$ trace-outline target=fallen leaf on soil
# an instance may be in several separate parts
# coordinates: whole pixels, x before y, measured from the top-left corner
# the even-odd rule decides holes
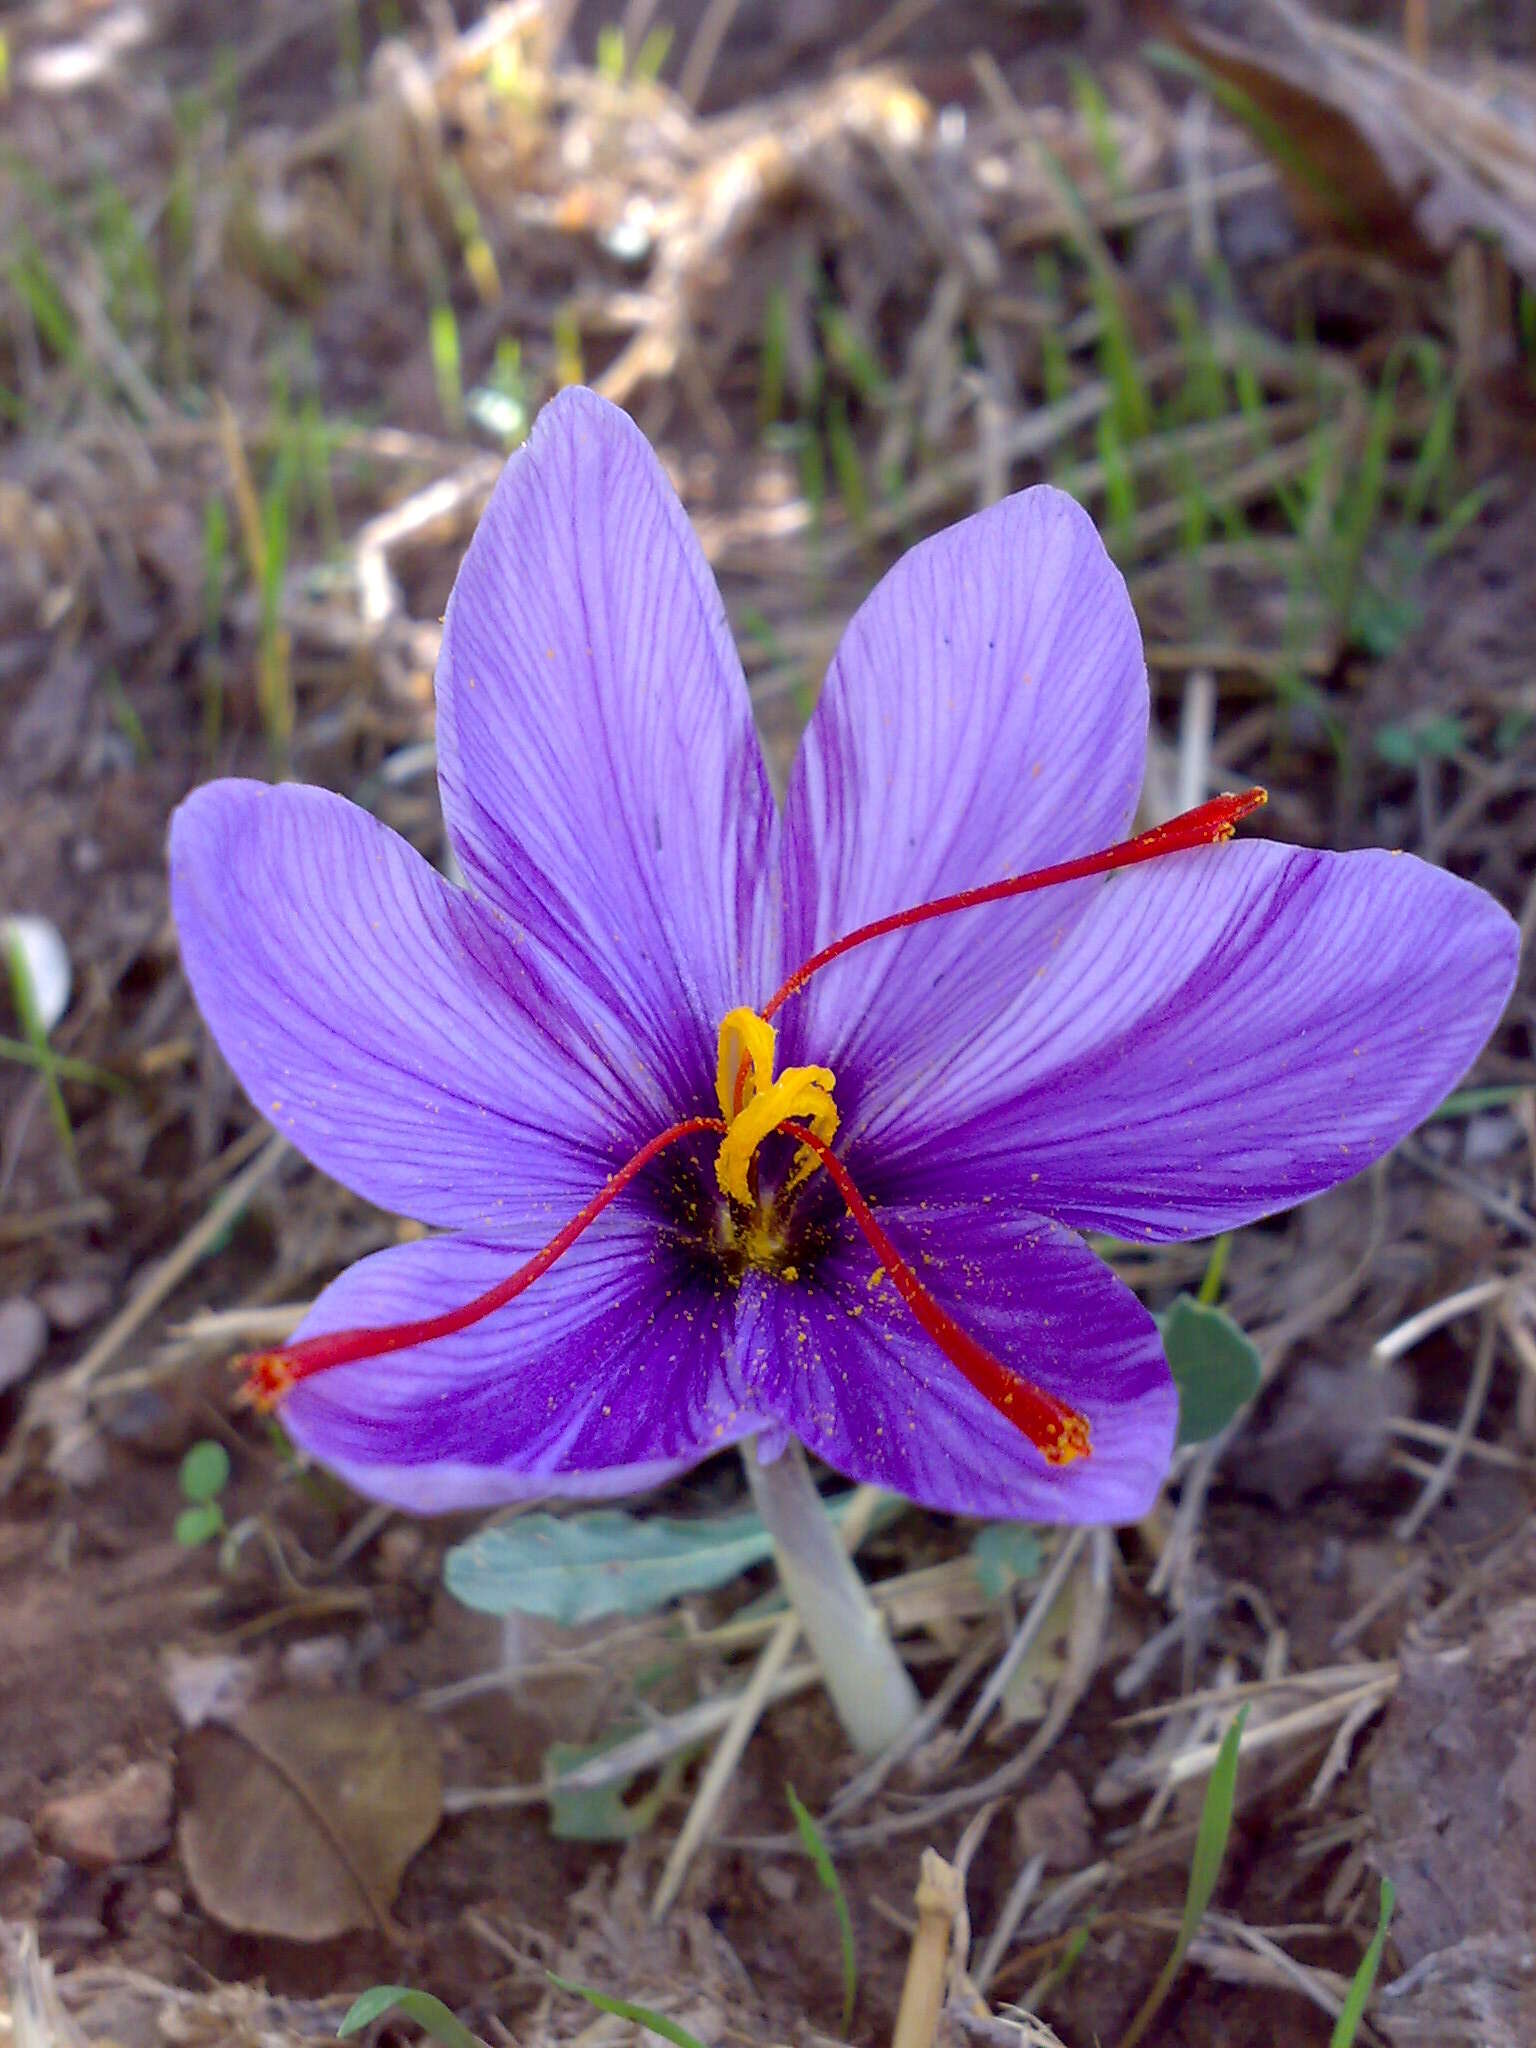
[[[1242,0],[1238,7],[1173,9],[1155,0],[1143,0],[1142,15],[1233,93],[1273,154],[1300,213],[1315,226],[1341,231],[1352,242],[1412,267],[1427,266],[1465,235],[1492,241],[1527,279],[1536,274],[1536,150],[1530,70],[1515,64],[1458,64],[1441,50],[1431,64],[1413,61],[1390,36],[1367,36],[1293,0]],[[1221,17],[1220,29],[1200,13]]]
[[[302,1696],[266,1699],[225,1724],[210,1722],[192,1732],[182,1744],[178,1846],[198,1900],[217,1919],[236,1930],[314,1942],[373,1925],[395,1942],[404,1938],[389,1911],[409,1861],[436,1831],[441,1815],[441,1767],[430,1724],[407,1709],[355,1698]]]

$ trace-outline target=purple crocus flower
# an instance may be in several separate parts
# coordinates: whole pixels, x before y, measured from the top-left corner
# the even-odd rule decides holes
[[[1485,893],[1410,857],[1219,843],[1244,800],[1094,863],[1128,829],[1142,778],[1149,708],[1140,640],[1126,590],[1084,512],[1054,489],[1030,489],[916,547],[879,583],[843,637],[778,814],[719,595],[673,490],[632,422],[589,393],[555,399],[503,474],[449,600],[437,686],[442,808],[467,886],[454,887],[368,813],[321,789],[224,781],[195,792],[172,825],[172,894],[186,968],[205,1017],[255,1103],[313,1162],[369,1199],[444,1232],[364,1259],[323,1292],[289,1347],[256,1363],[295,1441],[362,1491],[419,1511],[643,1489],[748,1436],[769,1459],[794,1437],[843,1472],[943,1510],[1042,1520],[1125,1520],[1147,1509],[1169,1464],[1177,1401],[1152,1317],[1078,1233],[1162,1242],[1238,1227],[1329,1188],[1377,1158],[1432,1109],[1484,1044],[1513,984],[1516,927]],[[1101,871],[898,927],[840,953],[763,1018],[771,990],[831,941],[916,904],[1065,863]],[[506,1280],[554,1239],[531,1284]]]

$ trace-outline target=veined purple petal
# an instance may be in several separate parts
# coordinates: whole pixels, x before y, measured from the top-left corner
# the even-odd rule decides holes
[[[1384,852],[1323,853],[1253,842],[1176,856],[1117,876],[1001,1026],[935,1092],[928,1142],[885,1164],[914,1194],[1026,1204],[1072,1225],[1151,1241],[1201,1235],[1244,1224],[1332,1187],[1372,1163],[1424,1118],[1463,1074],[1495,1026],[1513,984],[1519,939],[1514,923],[1488,894],[1412,857]]]
[[[346,800],[320,789],[224,780],[196,791],[175,813],[171,833],[172,900],[186,973],[218,1044],[260,1111],[319,1167],[386,1208],[437,1224],[494,1226],[509,1195],[543,1197],[550,1205],[550,1235],[656,1125],[592,1048],[589,1030],[494,923],[396,835]]]
[[[923,1208],[908,1204],[882,1208],[880,1219],[938,1301],[1002,1361],[1085,1412],[1092,1426],[1093,1453],[1068,1466],[1054,1467],[966,1382],[917,1325],[888,1280],[876,1280],[873,1255],[849,1226],[806,1286],[753,1276],[742,1285],[739,1368],[754,1406],[775,1413],[806,1446],[850,1478],[879,1485],[940,1511],[1056,1522],[1117,1522],[1135,1519],[1149,1508],[1168,1469],[1178,1404],[1153,1319],[1132,1294],[1073,1234],[1040,1218],[973,1205]]]
[[[438,677],[438,737],[443,803],[451,838],[471,887],[604,1003],[628,1035],[614,1056],[644,1061],[678,1114],[713,1076],[718,1025],[731,1006],[761,999],[776,960],[769,925],[778,823],[742,674],[717,588],[673,489],[645,440],[626,415],[589,392],[566,391],[542,411],[526,447],[511,458],[463,562],[447,611]]]
[[[282,1403],[282,1421],[299,1445],[364,1493],[424,1513],[491,1505],[542,1495],[605,1497],[649,1488],[764,1426],[727,1367],[734,1300],[695,1283],[658,1254],[654,1218],[639,1204],[612,1211],[525,1294],[476,1326],[426,1346],[332,1369],[300,1382]],[[431,1317],[473,1299],[518,1266],[536,1246],[521,1232],[515,1242],[438,1237],[376,1254],[352,1267],[324,1292],[296,1334],[300,1337]]]
[[[785,959],[790,968],[841,933],[926,899],[1084,854],[1115,841],[1129,826],[1144,766],[1148,698],[1140,637],[1125,587],[1086,514],[1066,495],[1045,486],[1023,492],[915,547],[886,575],[846,629],[791,778],[785,821]],[[879,940],[828,967],[783,1013],[791,1056],[825,1062],[837,1072],[845,1115],[876,1099],[885,1123],[921,1120],[924,1071],[983,1028],[1072,926],[1092,894],[1066,887]]]

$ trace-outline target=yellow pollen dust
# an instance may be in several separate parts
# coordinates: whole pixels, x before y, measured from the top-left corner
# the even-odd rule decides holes
[[[791,1067],[774,1078],[775,1029],[754,1011],[744,1007],[728,1012],[720,1028],[716,1097],[728,1128],[716,1155],[717,1178],[724,1194],[750,1208],[757,1204],[749,1173],[761,1144],[784,1121],[803,1122],[817,1137],[830,1144],[840,1121],[833,1097],[835,1078],[830,1069],[818,1066]],[[799,1149],[782,1192],[789,1193],[814,1171],[820,1162],[809,1147]]]
[[[1043,1448],[1045,1459],[1051,1465],[1066,1466],[1092,1454],[1092,1447],[1090,1427],[1085,1417],[1074,1413],[1065,1423],[1057,1428]]]

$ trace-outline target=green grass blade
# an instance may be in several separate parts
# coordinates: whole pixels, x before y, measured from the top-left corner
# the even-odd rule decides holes
[[[0,1059],[6,1059],[54,1073],[59,1079],[96,1087],[118,1094],[130,1093],[129,1084],[123,1077],[85,1061],[52,1052],[51,1048],[41,1053],[35,1045],[0,1035]],[[1511,1094],[1501,1094],[1499,1100],[1511,1100]],[[1512,1094],[1523,1092],[1516,1088]]]
[[[346,2039],[386,2013],[397,2008],[419,2024],[444,2048],[488,2048],[482,2039],[468,2030],[440,2000],[430,1994],[401,1985],[379,1985],[370,1988],[356,1999],[337,2029],[337,2038]]]
[[[842,2031],[846,2037],[850,2029],[856,2004],[858,1976],[853,1929],[848,1903],[825,1842],[813,1817],[800,1800],[791,1784],[786,1784],[785,1789],[800,1837],[810,1857],[819,1880],[831,1897],[840,1930],[844,1992]]]
[[[1239,1750],[1248,1709],[1239,1710],[1227,1730],[1209,1780],[1200,1817],[1181,1924],[1171,1955],[1121,2042],[1121,2048],[1133,2048],[1143,2038],[1169,1992],[1213,1896],[1223,1862],[1234,1807]]]
[[[633,2002],[611,1997],[549,1972],[550,1981],[560,1989],[585,2000],[600,2010],[629,2020],[648,2029],[674,2044],[674,2048],[704,2048],[695,2035],[667,2016]]]
[[[1375,1983],[1382,1957],[1395,1900],[1394,1886],[1385,1877],[1382,1882],[1377,1930],[1362,1957],[1330,2038],[1330,2048],[1351,2048]]]

